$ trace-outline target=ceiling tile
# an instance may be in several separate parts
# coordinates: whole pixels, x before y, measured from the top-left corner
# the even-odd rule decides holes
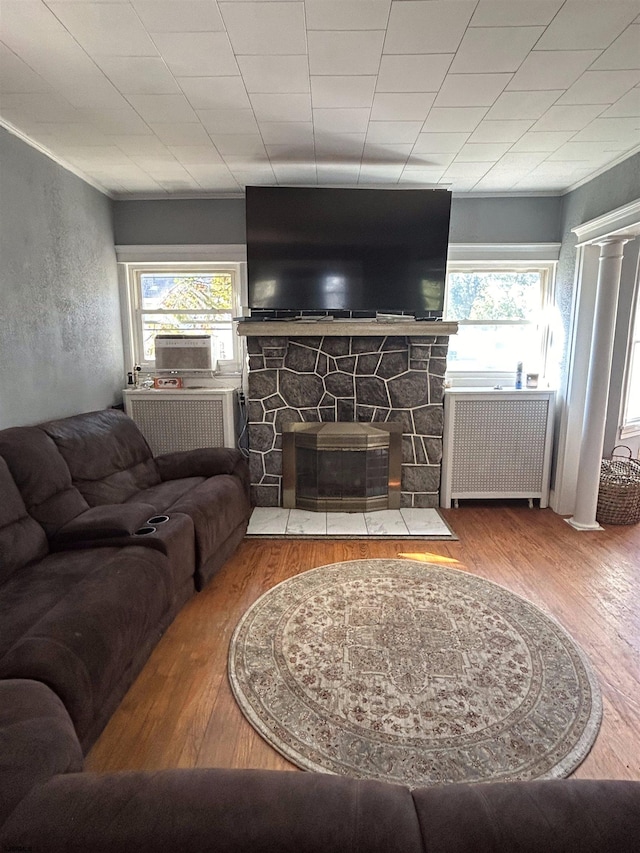
[[[572,141],[616,142],[623,139],[627,140],[629,146],[638,144],[638,138],[640,131],[640,120],[637,116],[628,118],[598,118],[574,136]]]
[[[414,147],[414,153],[430,152],[437,153],[457,152],[464,144],[467,140],[469,136],[469,132],[462,132],[460,133],[420,133]]]
[[[573,136],[574,131],[553,131],[549,132],[529,132],[525,134],[512,145],[511,152],[550,152],[555,150]]]
[[[276,183],[273,169],[269,163],[264,164],[254,164],[244,167],[232,167],[231,172],[236,181],[243,187],[254,185],[272,185]]]
[[[36,73],[23,61],[4,45],[0,43],[0,92],[13,93],[46,93],[52,91],[52,86]]]
[[[445,169],[437,168],[438,169],[412,170],[404,170],[400,178],[399,183],[404,185],[423,186],[437,186]]]
[[[640,82],[640,71],[606,70],[587,71],[575,82],[559,100],[557,104],[612,104]]]
[[[638,4],[633,0],[608,0],[604,3],[599,0],[567,0],[541,38],[537,47],[542,50],[607,48],[636,17],[638,13]]]
[[[291,144],[289,145],[313,144],[313,125],[311,121],[307,122],[286,121],[276,122],[260,122],[260,128],[261,134],[265,145],[273,144],[278,145]]]
[[[469,28],[466,32],[450,68],[451,73],[513,72],[517,70],[544,30],[540,27],[514,27],[498,28]]]
[[[189,32],[220,31],[224,30],[224,24],[215,2],[208,0],[182,0],[178,3],[173,0],[131,0],[133,7],[141,19],[145,27],[150,33],[169,32]]]
[[[210,141],[208,145],[191,145],[169,146],[169,151],[178,161],[186,166],[193,165],[222,163],[222,158],[213,144]]]
[[[535,50],[524,61],[508,85],[507,90],[553,90],[569,88],[599,55],[597,51],[584,51],[580,50],[570,51],[559,50],[555,51],[541,51]]]
[[[81,116],[76,109],[65,99],[57,94],[47,93],[17,93],[13,94],[4,94],[2,98],[2,113],[9,118],[23,116],[41,122],[50,122],[77,121]]]
[[[580,130],[603,111],[603,106],[599,104],[581,105],[552,106],[530,129],[535,132],[544,131]]]
[[[219,152],[221,153],[226,162],[238,162],[265,161],[267,157],[262,138],[256,134],[218,134],[211,133],[211,138]]]
[[[175,158],[168,149],[161,141],[154,137],[146,137],[137,135],[110,136],[110,140],[130,157],[145,158],[150,161],[157,162],[174,162]]]
[[[362,162],[373,163],[400,163],[405,164],[413,149],[412,143],[400,144],[393,144],[389,145],[385,144],[366,142],[363,152]]]
[[[317,176],[315,164],[296,164],[272,163],[272,168],[279,186],[290,185],[313,184],[317,183]]]
[[[193,77],[237,75],[239,70],[226,33],[211,32],[213,33],[160,33],[154,35],[154,40],[171,72],[177,77]]]
[[[386,28],[392,0],[369,0],[365,3],[360,0],[305,0],[306,25],[308,30],[382,30]]]
[[[306,54],[306,40],[303,2],[219,2],[218,5],[236,54]]]
[[[511,79],[512,75],[508,73],[504,74],[493,73],[495,74],[448,74],[435,100],[435,107],[491,106]]]
[[[70,145],[65,148],[65,156],[72,162],[85,162],[88,164],[114,165],[118,164],[123,165],[133,165],[130,159],[118,146],[106,146],[100,147],[92,146]]]
[[[412,55],[393,55],[383,54],[378,75],[376,90],[380,92],[409,92],[422,91],[437,92],[441,86],[453,58],[454,54]]]
[[[161,57],[144,57],[116,56],[114,57],[101,57],[97,59],[98,65],[115,86],[124,94],[168,94],[181,92],[177,83]]]
[[[367,142],[396,143],[414,143],[422,127],[422,121],[371,121],[368,128],[367,137]]]
[[[410,156],[405,165],[405,170],[414,170],[423,171],[426,169],[434,169],[438,168],[443,170],[455,160],[458,151],[445,152],[415,153]]]
[[[594,63],[592,67],[595,70],[638,69],[640,65],[640,24],[635,24],[627,28],[601,55]]]
[[[127,100],[96,66],[92,66],[89,72],[72,81],[56,81],[57,91],[78,108],[91,108],[109,110],[124,108],[128,106]]]
[[[265,146],[269,159],[273,166],[275,164],[303,165],[308,163],[314,161],[315,151],[313,139],[311,142],[290,144],[268,144]]]
[[[634,117],[640,115],[640,87],[636,87],[621,98],[601,115],[602,118]]]
[[[258,122],[267,121],[311,121],[311,99],[309,94],[251,94],[250,99]]]
[[[310,73],[314,75],[368,75],[377,74],[380,62],[385,31],[337,31],[333,32],[311,31],[308,35],[308,49]]]
[[[424,121],[434,101],[434,93],[376,93],[374,99],[370,117],[372,121]]]
[[[365,133],[345,133],[337,134],[326,131],[316,130],[315,137],[316,154],[321,160],[342,161],[346,160],[350,162],[354,160],[360,161],[364,147]]]
[[[371,108],[376,82],[376,76],[321,76],[311,76],[311,85],[312,103],[314,108]]]
[[[484,107],[468,108],[434,108],[430,112],[425,122],[423,129],[426,132],[454,132],[473,131],[488,111]]]
[[[445,170],[443,177],[444,181],[457,178],[473,178],[480,179],[489,169],[491,165],[487,162],[466,162],[460,163],[456,161]]]
[[[150,126],[158,138],[167,146],[191,146],[206,145],[210,140],[209,136],[206,131],[200,123],[189,122],[179,123],[152,123]]]
[[[514,0],[480,0],[469,25],[475,27],[496,27],[548,25],[552,20],[565,0],[527,0],[527,2],[514,2]]]
[[[239,76],[228,76],[224,77],[179,78],[178,81],[185,95],[193,107],[198,110],[213,109],[250,109],[251,105],[245,89],[243,79]]]
[[[366,164],[362,163],[360,170],[358,182],[362,184],[397,184],[400,177],[403,171],[403,165],[399,164]]]
[[[537,166],[548,156],[546,152],[514,152],[511,150],[503,155],[496,163],[492,171],[501,170],[505,170],[513,172],[522,172],[529,171]]]
[[[196,111],[205,129],[213,133],[224,134],[258,134],[259,131],[253,109],[209,109]]]
[[[489,120],[516,119],[538,119],[563,94],[563,90],[551,90],[549,91],[533,91],[503,92],[498,98],[485,117]]]
[[[591,160],[599,160],[607,156],[606,152],[611,151],[622,151],[626,147],[622,141],[617,143],[612,140],[604,143],[600,141],[582,142],[577,142],[571,141],[563,145],[554,152],[547,156],[550,161],[558,160],[571,161],[582,160],[586,161]]]
[[[532,127],[533,122],[529,120],[510,120],[490,121],[486,120],[479,124],[469,138],[469,143],[484,142],[514,142]]]
[[[431,0],[431,2],[394,2],[392,6],[384,48],[386,54],[451,53],[456,52],[476,5],[475,1],[459,0],[455,3],[444,0]]]
[[[42,123],[38,127],[38,139],[45,144],[62,143],[68,145],[97,146],[104,147],[105,143],[104,135],[98,128],[88,123],[58,122]]]
[[[195,122],[197,118],[192,108],[184,95],[169,94],[167,95],[130,95],[127,99],[146,122]]]
[[[225,163],[220,164],[190,164],[187,169],[189,173],[201,186],[221,191],[237,191],[239,187]]]
[[[94,125],[102,132],[107,135],[129,134],[133,135],[137,134],[148,135],[152,133],[152,129],[145,123],[131,106],[127,103],[125,107],[110,110],[89,108],[80,110],[83,117]]]
[[[455,158],[455,163],[464,162],[493,162],[503,156],[509,149],[511,143],[469,143],[464,145],[458,152]]]
[[[313,116],[314,126],[317,131],[321,131],[336,133],[365,133],[368,125],[370,113],[370,109],[357,109],[313,109]]]
[[[133,8],[128,2],[99,3],[79,3],[49,2],[48,6],[58,19],[74,38],[90,55],[133,56],[155,56],[158,52]]]
[[[294,56],[245,55],[236,57],[248,93],[309,93],[309,76],[308,61],[306,55]]]
[[[345,186],[357,184],[360,169],[359,165],[334,163],[336,164],[318,164],[316,170],[319,184],[326,185]]]

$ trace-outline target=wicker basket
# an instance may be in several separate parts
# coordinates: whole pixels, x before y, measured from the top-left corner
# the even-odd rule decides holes
[[[634,524],[640,522],[640,462],[631,458],[632,450],[623,444],[613,448],[611,459],[603,459],[601,465],[600,480],[596,518],[599,523],[623,525],[628,524]],[[628,456],[615,452],[620,449],[628,450]]]

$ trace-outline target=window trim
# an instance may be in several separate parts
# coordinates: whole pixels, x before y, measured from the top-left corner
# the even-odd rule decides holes
[[[145,361],[144,356],[142,336],[142,321],[143,311],[140,299],[139,277],[141,273],[163,273],[192,271],[202,273],[229,272],[232,276],[232,294],[231,321],[232,333],[235,329],[233,318],[240,316],[242,312],[242,295],[245,287],[246,273],[246,264],[239,262],[227,262],[220,260],[182,260],[176,261],[142,261],[118,263],[122,297],[122,317],[124,352],[128,371],[138,364],[144,372],[151,373],[155,371],[155,362]],[[241,375],[244,355],[242,345],[237,335],[232,334],[232,341],[234,357],[217,363],[216,373],[228,375]]]
[[[538,247],[528,246],[514,246],[505,251],[498,247],[477,247],[475,261],[471,256],[472,246],[465,246],[463,251],[452,251],[447,266],[445,292],[445,311],[443,319],[447,320],[446,310],[450,274],[458,272],[540,272],[542,278],[540,300],[540,307],[542,320],[540,332],[540,387],[544,387],[544,381],[549,372],[549,354],[552,341],[552,310],[555,304],[557,259],[548,257],[556,254],[554,245],[554,251],[544,252],[545,258],[536,257],[539,248],[547,244],[542,244]],[[456,370],[454,366],[447,365],[446,379],[453,385],[501,385],[513,382],[513,372],[480,369],[476,370],[464,369]],[[459,326],[484,325],[522,325],[521,321],[505,320],[457,320]],[[493,252],[496,257],[489,257]]]

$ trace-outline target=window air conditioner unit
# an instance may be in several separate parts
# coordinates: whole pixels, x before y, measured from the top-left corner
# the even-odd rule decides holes
[[[177,371],[192,370],[215,370],[216,362],[212,353],[212,341],[210,335],[155,335],[156,369]]]

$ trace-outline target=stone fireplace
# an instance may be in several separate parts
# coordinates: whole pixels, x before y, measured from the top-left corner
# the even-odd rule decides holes
[[[246,336],[249,361],[248,420],[252,500],[256,506],[283,506],[283,431],[290,424],[328,422],[398,424],[402,426],[400,506],[405,507],[438,507],[443,426],[443,393],[449,335],[457,331],[456,323],[418,322],[396,324],[369,322],[245,322],[239,324],[238,333]]]

